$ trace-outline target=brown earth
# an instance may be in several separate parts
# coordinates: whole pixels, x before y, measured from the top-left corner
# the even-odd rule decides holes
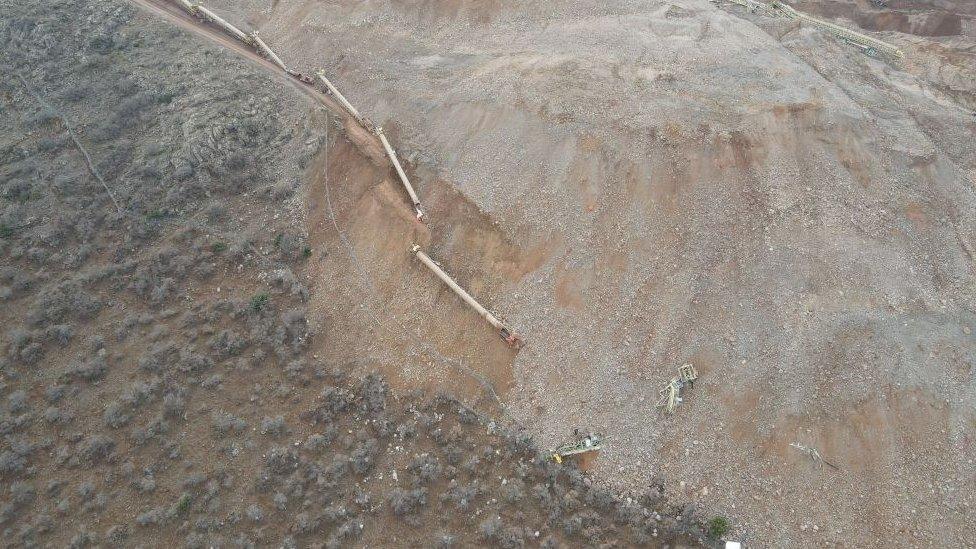
[[[882,546],[909,538],[921,546],[972,545],[974,396],[968,376],[974,357],[973,255],[976,158],[969,144],[976,133],[972,7],[964,2],[892,3],[884,10],[862,2],[799,2],[800,9],[872,32],[907,52],[903,62],[868,57],[833,37],[788,22],[698,0],[662,2],[397,3],[281,2],[274,4],[213,2],[223,15],[261,32],[295,67],[324,67],[362,112],[398,130],[394,143],[412,165],[411,176],[425,202],[452,186],[487,223],[511,249],[486,259],[450,234],[465,223],[446,210],[431,213],[434,256],[523,332],[529,344],[512,361],[511,387],[503,395],[515,419],[554,445],[576,426],[604,431],[610,441],[593,472],[597,479],[617,487],[643,486],[663,475],[670,495],[736,518],[733,536],[760,545]],[[652,409],[660,387],[683,362],[694,362],[703,376],[673,419]],[[401,273],[408,259],[383,249],[387,242],[364,227],[356,243],[372,273]],[[419,326],[432,326],[442,310],[397,309],[405,294],[423,285],[406,275],[402,285],[378,282],[381,302]],[[464,344],[448,326],[428,329],[444,353],[464,353]],[[446,381],[444,370],[410,372],[410,383],[428,387]],[[840,470],[819,466],[789,443],[813,446]],[[366,332],[347,323],[341,337],[362,341]],[[491,352],[466,327],[463,333],[480,355]],[[395,233],[412,240],[405,216]],[[369,222],[389,228],[388,216]],[[376,212],[372,197],[362,212]],[[498,371],[490,360],[478,369]]]
[[[426,184],[428,209],[451,229],[417,225],[372,136],[338,113],[327,96],[268,70],[268,64],[168,9],[147,14],[112,1],[49,1],[9,6],[0,26],[0,94],[0,433],[0,535],[4,546],[410,546],[563,546],[624,545],[683,547],[702,543],[705,516],[692,507],[672,507],[656,488],[613,492],[595,484],[574,465],[556,466],[547,451],[499,415],[497,395],[511,389],[514,352],[409,258],[408,245],[419,241],[464,283],[482,295],[501,294],[549,257],[546,247],[520,248],[447,181]],[[155,18],[160,14],[181,23],[181,29]]]

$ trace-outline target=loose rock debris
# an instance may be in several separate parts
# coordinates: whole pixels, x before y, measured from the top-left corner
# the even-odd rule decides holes
[[[946,506],[970,511],[973,505],[972,442],[966,433],[973,407],[971,338],[961,328],[972,321],[973,180],[976,161],[970,142],[975,83],[971,58],[973,2],[920,0],[878,13],[861,1],[795,2],[804,12],[886,40],[907,52],[906,61],[892,64],[863,54],[826,33],[780,17],[764,17],[695,0],[489,3],[362,3],[343,7],[307,0],[281,3],[271,12],[255,4],[210,0],[229,21],[261,21],[260,34],[287,59],[337,74],[351,100],[381,121],[395,118],[398,154],[417,160],[408,172],[438,220],[446,207],[433,201],[432,182],[440,179],[534,256],[531,266],[496,257],[462,264],[509,275],[488,280],[461,269],[467,287],[513,321],[533,342],[514,362],[512,391],[504,395],[514,415],[553,448],[584,416],[588,426],[613,433],[593,480],[624,487],[641,485],[660,472],[687,502],[700,497],[677,490],[678,482],[710,477],[730,490],[712,490],[703,505],[736,517],[736,524],[773,546],[880,545],[900,540],[903,533],[877,531],[866,517],[913,517],[906,534],[933,546],[972,546],[973,530]],[[655,373],[689,361],[708,373],[708,406],[681,406],[681,422],[647,421],[650,407],[669,376]],[[763,449],[787,448],[799,428],[843,471],[827,476],[797,458],[784,467]],[[435,251],[453,256],[471,247],[471,237],[452,226]],[[822,530],[802,532],[793,510],[802,509]],[[941,19],[963,21],[951,35],[931,33]],[[869,515],[836,512],[868,504]],[[669,441],[692,454],[675,460]],[[856,464],[881,460],[852,478]]]

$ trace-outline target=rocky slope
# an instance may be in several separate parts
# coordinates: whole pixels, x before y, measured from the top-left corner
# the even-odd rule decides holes
[[[672,495],[742,519],[734,534],[756,543],[783,546],[826,544],[879,546],[908,539],[941,547],[973,544],[974,423],[976,172],[972,15],[966,3],[889,4],[896,14],[912,9],[914,20],[957,14],[958,24],[884,25],[885,12],[861,2],[805,2],[806,8],[849,25],[860,24],[907,52],[902,62],[874,58],[812,29],[702,0],[583,2],[215,2],[223,14],[262,35],[300,68],[324,67],[363,111],[390,130],[411,164],[422,197],[442,196],[446,185],[484,215],[491,240],[455,227],[449,202],[432,211],[432,253],[520,330],[530,344],[514,359],[504,395],[514,417],[548,443],[560,441],[574,426],[602,430],[612,441],[595,474],[609,485],[639,487],[662,474]],[[387,251],[365,228],[351,243],[365,252],[382,302],[407,326],[440,325],[428,332],[444,353],[464,354],[457,337],[477,341],[476,325],[454,332],[435,319],[469,317],[449,298],[417,298],[416,270],[394,245]],[[685,361],[696,364],[703,377],[673,418],[653,408],[659,389]],[[480,343],[473,363],[496,375],[511,359]],[[410,383],[450,377],[437,368],[406,373]],[[362,322],[331,333],[354,342],[368,334]],[[838,469],[818,465],[790,443],[814,448]],[[395,369],[396,359],[361,347],[359,352]]]
[[[0,212],[0,539],[4,547],[167,546],[207,547],[306,546],[589,546],[601,544],[664,546],[697,545],[706,514],[669,505],[657,487],[621,493],[593,483],[574,466],[556,466],[528,434],[481,414],[452,396],[393,389],[381,376],[361,373],[375,364],[349,361],[341,340],[329,339],[329,327],[358,318],[356,308],[335,309],[332,321],[310,317],[350,278],[329,278],[343,252],[334,233],[323,234],[322,188],[327,160],[349,174],[331,212],[346,204],[356,187],[371,188],[374,165],[320,105],[256,64],[119,2],[98,0],[3,3],[0,30]]]

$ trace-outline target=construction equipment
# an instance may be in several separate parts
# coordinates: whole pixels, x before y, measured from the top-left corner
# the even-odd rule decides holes
[[[664,407],[669,414],[673,413],[678,404],[682,403],[682,398],[681,394],[685,387],[692,388],[698,377],[698,373],[692,364],[684,364],[678,368],[678,375],[670,380],[666,386],[659,393],[659,397],[656,407]]]
[[[517,348],[521,346],[522,340],[502,322],[478,302],[463,289],[435,262],[426,254],[421,250],[419,245],[414,245],[410,250],[420,261],[432,271],[460,297],[466,303],[474,309],[491,325],[498,330],[501,337],[510,345]]]
[[[557,463],[561,463],[566,459],[572,456],[588,454],[600,451],[602,449],[603,437],[597,434],[592,433],[580,438],[574,442],[563,444],[552,451],[552,459]]]

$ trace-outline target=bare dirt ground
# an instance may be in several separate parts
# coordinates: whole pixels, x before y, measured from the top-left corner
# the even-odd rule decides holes
[[[573,463],[557,466],[531,436],[470,407],[497,412],[475,367],[500,389],[512,384],[512,353],[419,271],[369,272],[359,287],[357,264],[403,259],[408,242],[444,245],[403,212],[410,212],[369,137],[330,112],[331,102],[267,71],[267,64],[221,39],[207,40],[122,2],[47,0],[0,5],[0,262],[0,538],[4,547],[168,546],[223,547],[473,546],[617,546],[684,547],[704,541],[704,513],[667,503],[659,486],[617,493],[583,475]],[[431,209],[456,228],[450,234],[497,267],[486,276],[459,270],[478,291],[491,292],[499,280],[517,280],[539,264],[514,249],[488,218],[448,184],[426,184]],[[448,313],[416,325],[388,324],[403,310],[435,305]],[[449,360],[440,353],[473,354],[471,364]],[[460,338],[456,328],[479,329],[477,337]],[[399,305],[379,306],[399,291]],[[393,328],[416,337],[394,337]]]
[[[355,269],[321,301],[312,291],[313,320],[363,365],[399,373],[406,386],[436,386],[456,379],[443,364],[416,362],[423,350],[376,330],[371,313],[355,318],[337,312],[368,300],[445,355],[463,357],[496,383],[514,418],[547,444],[561,441],[574,426],[604,431],[611,443],[593,472],[601,483],[639,489],[661,474],[672,497],[736,518],[733,536],[761,546],[882,546],[898,543],[938,547],[975,545],[976,440],[974,255],[976,251],[976,118],[976,60],[972,6],[965,2],[891,2],[883,9],[866,2],[802,2],[800,8],[873,32],[907,52],[901,63],[872,58],[818,31],[700,0],[660,2],[213,2],[221,14],[261,35],[302,70],[323,66],[358,107],[388,129],[409,164],[422,198],[434,202],[430,234],[411,227],[386,170],[352,169],[337,149],[317,165],[361,189],[340,194],[352,244],[370,271],[371,296],[365,297]],[[407,242],[428,237],[434,256],[523,333],[529,345],[513,358],[454,299],[409,261]],[[684,361],[696,364],[703,378],[674,417],[664,417],[652,407],[659,388]],[[790,443],[814,447],[838,469],[819,467]]]

